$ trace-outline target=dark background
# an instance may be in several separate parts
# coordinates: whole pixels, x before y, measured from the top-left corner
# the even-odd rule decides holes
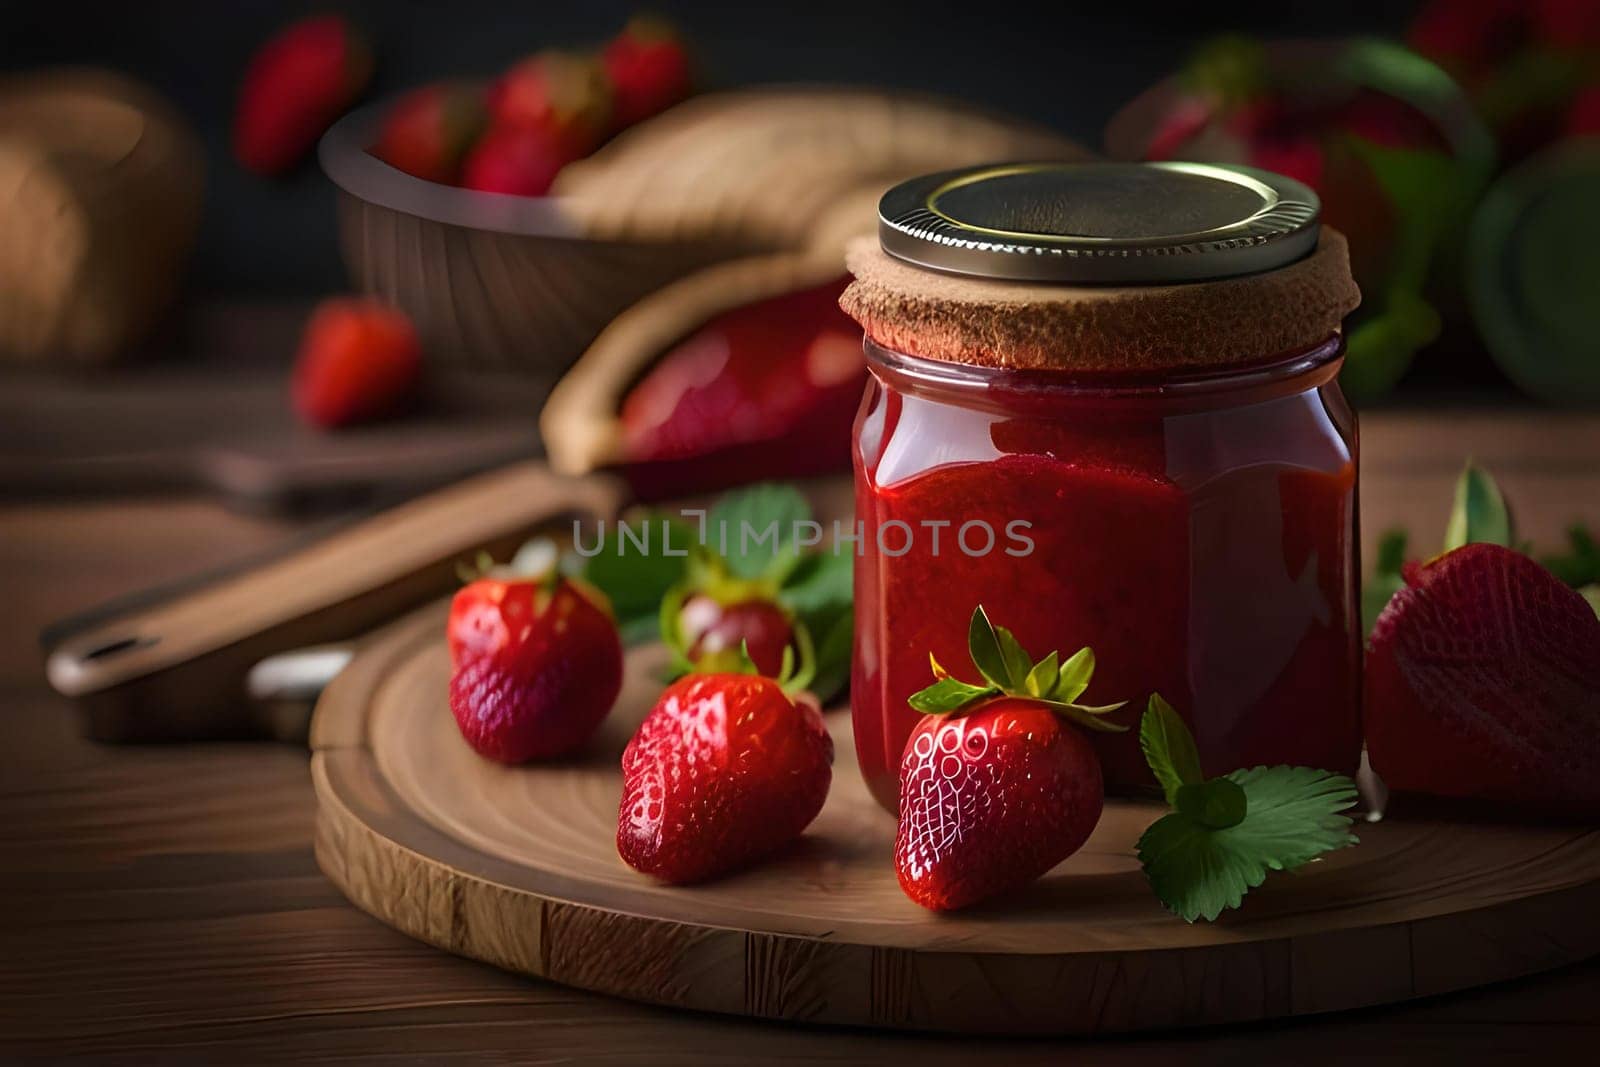
[[[228,131],[237,83],[249,55],[273,29],[302,14],[331,10],[347,12],[372,40],[378,64],[369,99],[440,76],[489,75],[526,53],[553,46],[573,47],[603,40],[640,8],[666,15],[683,29],[696,50],[704,88],[811,80],[873,83],[948,94],[1047,123],[1097,148],[1105,122],[1118,106],[1180,63],[1194,43],[1223,31],[1287,37],[1364,32],[1398,34],[1412,14],[1413,3],[1304,4],[1242,1],[1172,5],[1122,0],[1083,5],[954,4],[817,0],[792,5],[755,2],[560,3],[479,1],[318,3],[210,2],[155,3],[0,2],[0,69],[9,72],[46,64],[91,63],[130,72],[166,93],[202,132],[209,158],[207,205],[192,283],[203,292],[231,295],[308,294],[344,287],[334,236],[332,191],[311,162],[280,182],[265,181],[241,170],[228,155]]]

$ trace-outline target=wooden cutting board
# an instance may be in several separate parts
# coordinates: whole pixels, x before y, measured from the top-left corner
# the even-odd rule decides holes
[[[1187,925],[1160,910],[1133,858],[1133,843],[1160,809],[1149,803],[1112,801],[1088,845],[1044,880],[1000,904],[950,917],[925,912],[900,894],[890,860],[894,822],[871,801],[857,773],[847,711],[827,715],[838,752],[829,802],[799,845],[773,863],[711,884],[683,889],[658,885],[621,864],[614,847],[621,747],[657,693],[661,649],[635,650],[620,702],[587,755],[564,764],[511,769],[479,759],[460,739],[448,709],[443,604],[394,625],[372,640],[323,695],[312,726],[312,770],[318,799],[317,854],[322,868],[358,906],[416,939],[514,971],[578,987],[675,1007],[801,1022],[972,1032],[1078,1034],[1244,1022],[1387,1003],[1478,985],[1566,964],[1600,952],[1600,831],[1395,818],[1359,827],[1362,844],[1270,881],[1219,923]]]

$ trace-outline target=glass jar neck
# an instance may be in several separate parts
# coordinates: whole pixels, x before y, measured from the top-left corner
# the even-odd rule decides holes
[[[1256,403],[1321,387],[1335,379],[1343,363],[1344,347],[1343,335],[1335,335],[1318,345],[1255,363],[1214,368],[1163,371],[1095,372],[988,367],[915,357],[879,346],[868,338],[864,343],[869,369],[884,384],[900,392],[966,406],[1017,414],[1035,411],[1042,413],[1066,407],[1090,407],[1123,409],[1198,410]]]

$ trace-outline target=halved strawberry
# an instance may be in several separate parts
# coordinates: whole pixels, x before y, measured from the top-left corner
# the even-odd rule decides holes
[[[450,708],[466,742],[483,756],[507,764],[569,755],[589,740],[614,703],[622,685],[622,650],[616,626],[598,591],[550,571],[542,576],[484,576],[463,587],[454,597],[446,629],[453,669],[449,693]]]
[[[396,102],[386,116],[371,154],[400,170],[426,180],[446,184],[455,182],[464,157],[484,128],[486,113],[480,93],[464,87],[443,84],[425,86],[407,93]]]
[[[686,599],[679,613],[679,634],[687,646],[687,660],[695,665],[717,657],[740,655],[741,647],[762,675],[777,678],[782,670],[786,653],[794,654],[795,622],[777,603],[768,599],[754,598],[725,603],[706,593],[697,593]]]
[[[1122,730],[1102,717],[1122,704],[1093,708],[1076,703],[1092,679],[1095,657],[1086,647],[1062,663],[1055,652],[1035,663],[1005,628],[992,626],[982,607],[975,609],[969,629],[969,650],[986,684],[971,685],[952,678],[933,660],[936,683],[911,697],[912,708],[927,713],[910,735],[900,766],[899,822],[894,855],[900,886],[913,901],[933,910],[958,909],[1023,886],[1039,878],[1080,848],[1098,823],[1105,795],[1100,764],[1086,736],[1067,721],[1096,730]]]
[[[1371,765],[1391,789],[1484,800],[1556,817],[1600,818],[1600,620],[1583,598],[1530,558],[1496,544],[1472,543],[1404,573],[1406,587],[1397,592],[1376,621],[1365,667],[1365,735]]]
[[[261,46],[245,69],[232,128],[234,155],[243,166],[262,175],[276,175],[287,170],[308,153],[318,138],[353,101],[367,83],[372,71],[372,56],[365,43],[343,16],[328,15],[302,19],[288,25]]]
[[[618,814],[617,847],[622,859],[635,869],[671,883],[694,883],[740,869],[774,854],[796,839],[821,811],[831,782],[832,744],[814,700],[808,694],[792,697],[778,681],[755,674],[691,674],[670,685],[639,728],[622,757],[623,793]]]

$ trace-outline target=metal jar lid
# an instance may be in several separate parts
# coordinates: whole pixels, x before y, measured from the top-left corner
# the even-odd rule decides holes
[[[1320,202],[1312,189],[1290,178],[1253,168],[1164,161],[1160,163],[1048,163],[989,165],[923,176],[891,188],[879,202],[879,238],[885,253],[915,265],[949,273],[994,279],[1085,284],[1154,285],[1211,280],[1277,269],[1310,254],[1318,243]]]

